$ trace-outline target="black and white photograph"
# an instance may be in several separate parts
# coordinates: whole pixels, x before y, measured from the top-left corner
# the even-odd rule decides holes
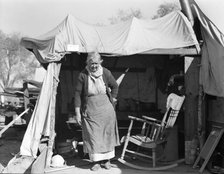
[[[53,174],[169,174],[224,174],[224,0],[218,0],[37,0],[0,0],[0,173]]]

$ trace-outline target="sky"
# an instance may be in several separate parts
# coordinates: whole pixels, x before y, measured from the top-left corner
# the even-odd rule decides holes
[[[70,14],[79,19],[85,22],[92,24],[102,23],[103,24],[109,24],[109,18],[117,15],[118,10],[140,10],[144,18],[151,19],[156,13],[158,9],[159,5],[168,2],[174,2],[179,3],[179,0],[0,0],[0,28],[4,33],[9,34],[16,32],[21,34],[23,36],[28,36],[33,37],[38,36],[44,34],[54,28]],[[223,18],[224,0],[195,0],[200,6],[209,18],[224,32],[224,25],[223,20],[220,19],[221,15]]]
[[[205,15],[217,26],[220,31],[224,34],[224,0],[195,0],[198,5]]]
[[[22,36],[28,36],[33,37],[41,35],[49,31],[58,25],[69,14],[70,14],[81,20],[91,24],[101,23],[106,24],[108,23],[108,18],[112,17],[117,15],[117,10],[128,10],[132,9],[137,10],[138,8],[141,12],[144,18],[151,18],[155,15],[159,5],[165,2],[175,2],[179,3],[179,0],[0,0],[0,28],[4,33],[9,34],[16,32],[21,33]]]

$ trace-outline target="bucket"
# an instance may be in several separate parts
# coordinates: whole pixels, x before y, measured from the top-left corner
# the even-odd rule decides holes
[[[198,142],[196,138],[192,138],[194,139],[190,141],[185,141],[185,163],[190,165],[194,163],[197,155],[197,152]]]
[[[70,153],[73,149],[72,143],[70,142],[58,142],[56,146],[57,148],[58,154],[63,154]]]
[[[164,161],[168,162],[170,161],[174,161],[179,159],[178,148],[179,150],[178,141],[178,130],[177,126],[175,126],[170,130],[169,135],[167,139],[167,143],[165,147],[164,153],[165,153]]]

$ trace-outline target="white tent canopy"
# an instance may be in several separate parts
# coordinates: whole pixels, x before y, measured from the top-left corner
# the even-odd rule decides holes
[[[96,50],[101,53],[121,55],[129,55],[147,52],[147,51],[155,49],[168,49],[188,47],[198,44],[195,34],[188,19],[179,11],[173,12],[161,18],[154,20],[144,20],[133,18],[127,21],[115,25],[105,26],[101,26],[91,25],[81,21],[70,15],[55,28],[42,36],[35,38],[23,38],[21,43],[27,48],[32,50],[40,62],[43,63],[60,60],[63,55],[60,55],[59,52],[65,52],[68,44],[78,45],[79,49],[79,52],[88,52]]]
[[[21,155],[31,156],[36,157],[41,136],[48,136],[51,138],[49,129],[53,123],[50,123],[53,111],[52,108],[55,109],[55,100],[56,88],[58,84],[58,77],[60,69],[60,66],[52,62],[58,61],[62,59],[64,55],[59,52],[65,52],[68,44],[78,45],[80,50],[78,51],[83,53],[97,50],[101,53],[104,53],[116,55],[129,55],[147,52],[147,51],[155,49],[167,49],[180,48],[194,46],[198,44],[195,34],[188,19],[179,11],[177,11],[156,20],[142,20],[135,18],[119,24],[108,26],[98,26],[90,25],[78,20],[70,15],[55,28],[49,32],[37,38],[23,38],[21,42],[27,49],[32,50],[37,58],[41,63],[50,63],[47,67],[47,71],[39,97],[23,140],[20,150]]]

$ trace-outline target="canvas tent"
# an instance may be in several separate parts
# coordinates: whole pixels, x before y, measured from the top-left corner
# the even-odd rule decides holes
[[[70,15],[67,16],[65,20],[60,23],[56,28],[42,36],[35,38],[23,38],[22,43],[27,49],[32,49],[37,58],[41,63],[45,63],[53,61],[57,61],[62,58],[60,54],[61,52],[65,52],[67,44],[79,45],[79,52],[89,52],[97,49],[100,53],[102,53],[121,55],[128,55],[147,52],[147,51],[155,49],[160,49],[179,48],[186,47],[198,44],[193,30],[187,18],[180,12],[174,12],[164,17],[156,20],[142,20],[135,18],[116,25],[106,26],[96,26],[87,24]]]
[[[202,53],[201,65],[200,74],[200,83],[202,84],[204,92],[211,95],[222,97],[224,97],[224,78],[223,73],[224,61],[224,34],[223,36],[224,30],[224,26],[222,21],[223,11],[224,6],[223,2],[219,0],[214,1],[210,1],[195,0],[195,2],[191,4],[192,11],[196,17],[200,20],[201,32],[203,40]],[[216,10],[205,10],[209,6],[216,7]]]
[[[139,54],[146,54],[148,51],[174,49],[179,49],[192,46],[196,50],[194,46],[198,44],[195,34],[190,23],[184,15],[179,10],[157,20],[142,20],[135,18],[122,23],[110,26],[98,26],[90,25],[79,20],[70,15],[54,29],[42,36],[35,38],[23,38],[21,42],[27,49],[32,50],[36,57],[43,65],[47,65],[47,71],[40,94],[39,100],[38,100],[23,140],[20,150],[20,154],[23,155],[36,157],[41,136],[50,136],[50,146],[53,140],[51,134],[52,126],[54,129],[55,101],[56,89],[59,81],[58,77],[60,69],[60,62],[66,52],[66,46],[69,44],[79,45],[79,53],[84,53],[96,50],[103,54],[111,55],[112,56],[117,55],[121,56]]]

